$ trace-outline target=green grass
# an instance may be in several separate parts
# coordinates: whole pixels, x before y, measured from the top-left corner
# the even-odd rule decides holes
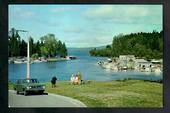
[[[128,80],[124,81],[97,81],[91,81],[91,83],[80,85],[72,85],[67,81],[65,81],[57,82],[57,87],[55,88],[51,88],[51,84],[49,83],[46,84],[46,91],[52,93],[58,94],[71,97],[79,100],[86,104],[89,107],[160,107],[158,108],[163,107],[163,89],[162,84],[158,83],[151,82],[139,80]]]
[[[46,92],[63,95],[77,99],[81,101],[89,107],[141,107],[139,108],[147,107],[145,108],[151,107],[155,107],[159,108],[163,107],[163,84],[152,82],[140,80],[126,80],[124,81],[92,81],[88,83],[81,85],[71,85],[69,81],[59,81],[55,84],[58,85],[54,88],[51,87],[51,83],[46,83]]]

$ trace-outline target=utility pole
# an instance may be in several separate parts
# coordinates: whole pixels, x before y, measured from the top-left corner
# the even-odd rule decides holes
[[[30,79],[30,56],[29,47],[29,43],[30,37],[28,37],[27,48],[27,73],[26,78],[29,79]],[[28,31],[24,30],[17,30],[15,31],[22,32],[27,32],[28,34]]]
[[[27,77],[25,78],[30,79],[30,63],[29,65],[30,61],[30,57],[29,46],[29,39],[31,38],[28,37],[27,50]]]

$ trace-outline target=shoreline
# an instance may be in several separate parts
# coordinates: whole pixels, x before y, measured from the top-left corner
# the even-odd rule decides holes
[[[30,63],[30,64],[35,63],[49,62],[53,62],[62,61],[72,60],[73,59],[63,58],[54,58],[40,59],[35,59],[31,58]],[[27,57],[20,58],[14,57],[9,57],[8,62],[8,64],[20,64],[27,63]]]

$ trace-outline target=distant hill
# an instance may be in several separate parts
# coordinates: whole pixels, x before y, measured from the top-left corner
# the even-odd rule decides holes
[[[91,49],[94,49],[92,48],[68,48],[67,47],[68,55],[75,56],[83,56],[90,55],[89,52]]]
[[[106,46],[101,46],[99,47],[93,47],[79,48],[74,48],[72,47],[68,48],[70,47],[67,48],[68,52],[68,55],[81,56],[90,55],[89,51],[90,53],[90,49],[91,50],[95,48],[100,49],[104,49],[105,47]]]

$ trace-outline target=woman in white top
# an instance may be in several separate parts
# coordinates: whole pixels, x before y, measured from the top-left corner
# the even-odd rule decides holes
[[[72,75],[70,79],[72,85],[73,83],[74,85],[74,80],[75,78],[73,74]]]

